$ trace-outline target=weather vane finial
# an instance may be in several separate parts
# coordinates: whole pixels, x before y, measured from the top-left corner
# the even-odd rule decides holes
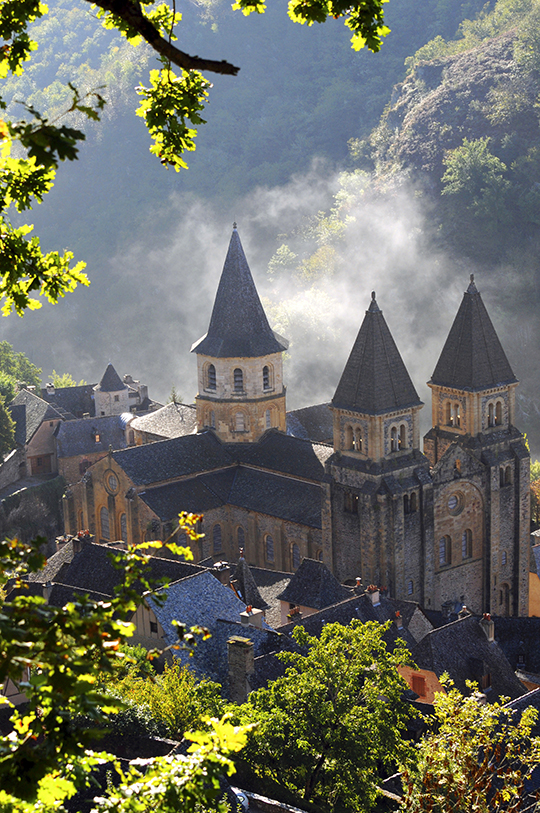
[[[234,222],[233,223],[233,229],[235,230],[237,229],[237,225],[236,221]]]
[[[371,296],[373,301],[375,301],[376,297],[376,292],[374,291],[372,291]]]

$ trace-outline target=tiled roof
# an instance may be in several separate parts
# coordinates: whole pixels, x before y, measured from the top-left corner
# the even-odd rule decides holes
[[[372,301],[364,319],[332,401],[333,406],[370,415],[375,415],[419,405],[422,405],[395,343],[373,294]]]
[[[258,357],[283,351],[287,346],[281,338],[276,336],[271,329],[258,295],[237,231],[236,226],[233,230],[212,313],[208,333],[192,346],[192,351],[217,358]]]
[[[321,528],[321,516],[322,494],[320,486],[261,471],[239,467],[230,492],[227,502],[233,505],[293,522],[316,528]]]
[[[62,415],[53,407],[41,398],[28,390],[21,390],[9,405],[13,419],[16,423],[16,440],[22,444],[29,443],[37,430],[45,420],[63,420]],[[19,407],[16,409],[12,411],[12,407]],[[24,407],[24,418],[23,411],[20,407]]]
[[[226,449],[211,431],[194,434],[130,448],[113,453],[113,458],[123,469],[135,485],[145,485],[189,475],[226,467],[231,465],[233,461]]]
[[[195,406],[176,403],[172,402],[153,412],[133,419],[130,426],[134,430],[160,436],[164,438],[173,438],[193,433],[196,429],[197,424],[196,417],[196,410]]]
[[[208,487],[205,476],[201,476],[147,490],[139,494],[140,499],[164,522],[169,521],[177,516],[180,511],[200,513],[222,506],[224,502],[215,492]],[[225,472],[229,476],[235,472]]]
[[[504,385],[517,381],[508,361],[480,295],[471,276],[471,282],[465,294],[437,364],[430,383],[455,389],[476,391]]]
[[[241,557],[234,571],[231,576],[231,580],[236,582],[236,588],[245,604],[263,610],[269,609],[269,605],[262,597],[259,591],[250,568],[244,557]]]
[[[49,394],[46,388],[41,388],[41,397],[57,409],[61,411],[63,410],[77,418],[82,418],[84,414],[88,414],[92,418],[95,414],[94,390],[95,384],[87,384],[78,386],[60,388],[56,388],[53,394]]]
[[[486,673],[490,673],[491,687],[487,697],[491,700],[495,700],[502,696],[513,698],[523,695],[526,691],[518,679],[499,645],[495,641],[489,642],[482,628],[478,617],[470,615],[428,632],[412,650],[413,659],[419,667],[432,671],[439,677],[446,671],[460,692],[468,693],[466,680],[478,680]]]
[[[110,361],[102,378],[96,389],[105,392],[117,392],[128,388],[127,386],[121,379]]]
[[[321,443],[332,443],[333,439],[333,422],[332,413],[329,407],[329,403],[325,403],[287,412],[286,418],[287,422],[287,434],[296,437]]]
[[[495,638],[514,670],[519,669],[525,672],[540,675],[540,617],[494,617],[495,629]]]
[[[257,443],[228,444],[229,453],[242,463],[316,481],[322,481],[325,477],[325,462],[334,453],[331,447],[287,435],[277,430],[273,429],[267,431]]]
[[[337,603],[350,597],[351,591],[340,584],[323,562],[305,558],[293,576],[284,592],[278,597],[283,601],[319,610]]]
[[[126,447],[125,432],[125,417],[116,415],[87,419],[78,419],[65,422],[59,425],[56,435],[57,439],[57,452],[59,458],[64,458],[87,454],[100,451],[106,451],[111,447],[115,449],[121,449]],[[96,437],[100,438],[97,442]]]

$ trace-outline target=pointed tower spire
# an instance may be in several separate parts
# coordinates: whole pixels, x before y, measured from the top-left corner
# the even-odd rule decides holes
[[[420,405],[422,404],[408,373],[373,293],[372,299],[332,401],[333,406],[371,415],[375,415]]]
[[[429,384],[460,390],[477,391],[489,389],[516,382],[517,380],[512,370],[474,281],[474,275],[471,274],[470,281]]]
[[[288,343],[272,331],[259,298],[235,224],[233,230],[212,313],[208,333],[191,347],[197,355],[199,389],[196,397],[198,430],[211,427],[224,442],[249,442],[258,440],[267,429],[274,428],[286,431],[286,408],[282,369],[282,354]]]
[[[243,249],[235,223],[217,292],[208,333],[192,346],[192,352],[218,358],[231,358],[236,357],[253,358],[284,351],[288,345],[281,337],[277,337],[271,329],[256,289]]]

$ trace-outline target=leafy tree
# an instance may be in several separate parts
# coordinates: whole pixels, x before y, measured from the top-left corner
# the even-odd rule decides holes
[[[404,643],[399,641],[394,652],[389,652],[383,639],[386,627],[373,622],[365,624],[354,621],[347,627],[332,623],[325,626],[319,639],[309,636],[300,625],[293,630],[293,638],[308,654],[281,653],[278,657],[289,665],[285,676],[276,680],[266,689],[252,693],[242,708],[243,719],[257,723],[242,758],[255,774],[283,785],[306,801],[323,802],[326,809],[366,811],[375,803],[380,766],[392,766],[405,747],[401,735],[412,712],[401,696],[406,686],[395,667],[412,661]]]
[[[43,253],[30,225],[13,226],[9,210],[25,211],[41,201],[52,185],[60,161],[77,159],[79,143],[86,137],[80,129],[47,117],[30,104],[26,104],[27,119],[0,122],[1,157],[0,196],[0,296],[4,299],[3,313],[15,311],[20,315],[27,309],[42,306],[36,294],[54,302],[80,284],[88,284],[83,263],[72,264],[72,253]],[[239,68],[224,60],[218,61],[192,56],[176,47],[176,27],[182,20],[173,3],[135,2],[131,0],[96,0],[98,15],[106,28],[118,31],[135,45],[145,40],[157,54],[161,68],[150,70],[149,85],[137,88],[142,101],[136,114],[143,118],[154,142],[151,150],[165,166],[171,166],[177,171],[186,166],[182,154],[195,149],[196,127],[204,122],[201,113],[207,101],[210,84],[200,70],[235,76]],[[288,10],[289,18],[301,24],[323,23],[328,17],[342,18],[352,33],[352,46],[357,50],[365,45],[374,52],[380,50],[381,40],[388,32],[383,19],[383,0],[291,0]],[[0,76],[20,75],[37,44],[29,37],[28,26],[47,12],[46,6],[38,0],[4,0],[0,7],[0,37],[5,43],[0,48]],[[72,101],[65,111],[98,120],[105,101],[97,89],[82,95],[72,83],[68,83]],[[263,13],[266,7],[262,0],[238,0],[233,7],[244,14]],[[0,99],[0,107],[5,110],[7,104]],[[176,75],[173,66],[181,71]]]
[[[56,372],[53,368],[52,375],[52,383],[55,388],[64,388],[68,387],[81,386],[87,383],[85,380],[82,380],[77,384],[76,380],[68,373],[61,374]]]
[[[114,674],[116,665],[126,657],[120,646],[128,641],[134,629],[127,619],[141,602],[140,587],[151,589],[144,572],[148,558],[143,549],[160,547],[160,542],[147,543],[117,555],[115,561],[126,577],[112,600],[105,603],[92,601],[86,595],[60,608],[47,605],[42,598],[28,595],[22,576],[29,572],[36,572],[46,564],[39,547],[47,540],[39,539],[27,546],[16,540],[0,542],[0,588],[5,591],[8,581],[17,588],[17,594],[0,612],[0,681],[11,680],[29,699],[23,711],[12,710],[13,733],[0,741],[0,808],[12,811],[53,811],[87,782],[89,770],[113,757],[88,751],[88,747],[110,714],[122,708],[122,703],[99,689],[98,674]],[[233,771],[229,755],[243,746],[244,734],[225,721],[216,721],[206,733],[193,736],[197,748],[189,758],[155,761],[144,776],[136,767],[124,776],[119,789],[96,801],[95,810],[160,811],[192,811],[197,802],[216,810],[219,796],[219,776]],[[198,537],[194,530],[196,519],[191,515],[181,515],[182,528],[189,536]],[[179,637],[176,649],[195,640],[193,632],[188,633],[177,623]],[[169,544],[174,553],[190,557],[190,550]],[[75,723],[80,716],[91,720],[91,726],[82,728]],[[159,786],[154,780],[159,772]]]
[[[167,403],[172,403],[179,404],[183,402],[183,396],[179,395],[176,390],[176,388],[173,384]]]
[[[0,458],[7,453],[15,448],[15,425],[8,411],[5,406],[5,400],[0,394]]]
[[[24,353],[14,351],[12,345],[6,341],[0,341],[0,372],[9,378],[14,386],[19,382],[40,388],[41,382],[41,378],[42,370],[35,365],[28,359]]]
[[[404,796],[401,808],[408,813],[470,813],[487,813],[492,810],[501,813],[512,813],[529,808],[531,803],[525,796],[525,785],[540,757],[540,742],[529,735],[538,713],[532,708],[526,709],[521,716],[497,703],[481,705],[474,693],[465,698],[447,680],[445,693],[435,694],[434,711],[430,733],[422,739],[406,764],[403,773]]]

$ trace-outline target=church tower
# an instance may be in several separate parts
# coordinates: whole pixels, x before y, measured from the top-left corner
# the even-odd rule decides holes
[[[464,601],[474,612],[488,612],[499,615],[528,615],[529,531],[529,454],[521,434],[514,426],[516,380],[472,276],[429,384],[432,391],[432,428],[424,438],[424,451],[432,466],[434,510],[434,548],[428,555],[431,560],[426,588],[433,600],[432,607],[457,606]]]
[[[207,334],[192,346],[191,350],[197,354],[198,374],[198,392],[196,399],[198,429],[212,428],[224,442],[248,442],[258,440],[267,429],[274,427],[286,432],[285,388],[283,384],[282,353],[287,347],[287,342],[271,330],[260,300],[243,250],[235,223],[219,284]]]
[[[332,540],[333,569],[337,577],[342,580],[360,576],[365,584],[373,583],[387,588],[391,596],[423,602],[423,554],[427,544],[425,514],[431,510],[431,489],[428,462],[419,450],[419,412],[422,405],[373,293],[372,299],[332,401],[334,429],[334,454],[328,461],[330,517],[325,530]]]

